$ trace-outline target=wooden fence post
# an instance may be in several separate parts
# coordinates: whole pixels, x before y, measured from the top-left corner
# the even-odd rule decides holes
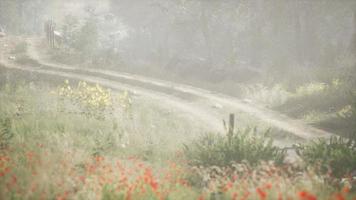
[[[231,142],[232,137],[234,133],[235,120],[235,116],[232,112],[229,116],[229,120],[228,133],[228,137]]]
[[[54,24],[53,20],[51,20],[51,33],[50,31],[51,35],[51,47],[54,48],[55,48],[55,37],[54,33],[55,29],[55,22]]]
[[[55,22],[54,24],[53,20],[47,20],[45,23],[45,28],[46,36],[48,43],[51,48],[54,48],[55,46],[55,38],[54,34],[55,28]]]

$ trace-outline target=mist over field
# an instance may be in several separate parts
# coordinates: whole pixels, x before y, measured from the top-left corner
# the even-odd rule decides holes
[[[0,199],[124,199],[182,199],[216,200],[239,199],[354,200],[356,196],[356,0],[40,0],[0,0]]]

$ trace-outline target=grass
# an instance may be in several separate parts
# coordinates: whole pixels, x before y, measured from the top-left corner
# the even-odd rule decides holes
[[[202,127],[192,125],[172,112],[168,112],[159,107],[152,101],[142,100],[138,97],[133,97],[132,108],[129,114],[120,107],[118,98],[116,98],[113,106],[117,108],[115,114],[108,116],[105,121],[100,118],[89,117],[76,109],[72,109],[73,105],[66,104],[69,110],[63,111],[58,109],[59,102],[58,97],[52,92],[57,89],[39,88],[33,84],[31,87],[27,86],[21,86],[15,87],[9,86],[5,86],[6,93],[1,96],[1,111],[3,115],[13,118],[13,128],[18,131],[14,135],[21,135],[25,132],[32,131],[39,131],[35,134],[41,137],[50,139],[52,136],[45,135],[49,132],[72,134],[75,136],[74,141],[78,140],[78,145],[82,144],[88,147],[93,147],[95,141],[100,142],[98,138],[106,138],[110,141],[117,141],[121,136],[123,142],[122,146],[126,143],[130,143],[139,149],[149,149],[153,146],[161,146],[166,152],[173,147],[177,147],[179,143],[187,138],[194,137],[194,133],[202,132]],[[153,144],[159,140],[159,145]],[[168,140],[168,138],[174,138],[174,140]]]
[[[342,177],[346,175],[353,176],[351,174],[355,173],[356,165],[356,139],[348,139],[333,137],[328,140],[322,139],[317,140],[319,141],[313,141],[308,144],[304,144],[299,146],[297,150],[297,154],[304,160],[306,164],[311,165],[315,165],[315,163],[319,164],[321,173],[329,173],[336,177]]]
[[[286,90],[282,85],[278,84],[275,85],[271,87],[268,87],[262,84],[252,84],[248,85],[241,85],[240,87],[243,92],[243,97],[253,102],[258,103],[267,107],[274,107],[279,105],[283,105],[292,95],[292,93]]]
[[[353,115],[354,104],[355,98],[353,94],[354,90],[354,82],[346,78],[342,78],[339,72],[334,74],[334,77],[341,77],[341,78],[329,78],[329,80],[321,81],[313,81],[293,86],[295,87],[287,87],[286,85],[274,83],[270,86],[262,84],[257,84],[241,86],[243,92],[243,98],[254,103],[264,106],[285,114],[293,118],[296,118],[321,129],[343,136],[354,134],[355,126],[355,121]]]
[[[290,165],[276,166],[268,162],[252,166],[243,162],[236,163],[223,167],[190,167],[188,158],[183,155],[183,144],[188,144],[196,139],[202,133],[208,131],[202,127],[191,123],[184,117],[164,107],[158,106],[153,99],[144,99],[129,93],[112,93],[113,97],[129,95],[132,99],[132,106],[129,113],[122,108],[119,101],[114,102],[115,114],[100,118],[93,117],[76,112],[80,107],[72,108],[76,106],[69,101],[65,103],[66,111],[58,109],[58,97],[56,88],[30,83],[22,84],[5,84],[0,87],[0,130],[11,133],[12,138],[8,138],[6,147],[0,151],[0,199],[289,199],[305,199],[326,198],[337,199],[336,196],[351,199],[355,196],[348,185],[335,186],[329,183],[323,175],[319,175],[312,170],[306,170]],[[70,86],[75,89],[75,83]]]
[[[281,165],[284,161],[285,155],[285,151],[277,147],[273,146],[273,139],[266,137],[266,133],[259,133],[255,130],[251,129],[237,130],[233,135],[226,137],[225,135],[209,134],[204,135],[198,139],[189,144],[185,145],[184,151],[190,164],[197,166],[228,166],[233,162],[239,162],[246,161],[252,165],[256,165],[263,161],[272,161],[276,164]]]

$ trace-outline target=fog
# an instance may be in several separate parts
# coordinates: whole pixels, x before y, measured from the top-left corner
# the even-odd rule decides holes
[[[344,67],[343,59],[354,59],[355,51],[355,1],[349,0],[336,1],[328,0],[306,1],[280,1],[276,0],[266,1],[185,1],[181,0],[163,1],[114,1],[39,1],[11,1],[1,0],[0,21],[7,31],[17,34],[43,34],[43,25],[45,20],[52,19],[56,24],[56,30],[64,34],[66,30],[73,31],[87,22],[93,22],[98,35],[88,33],[88,40],[92,40],[93,53],[98,55],[102,51],[106,51],[114,56],[121,65],[135,67],[146,71],[165,71],[194,79],[199,78],[221,81],[223,79],[235,80],[254,78],[255,74],[248,77],[240,76],[243,72],[259,73],[268,70],[281,70],[288,69],[322,67],[326,68],[335,66]],[[77,24],[69,24],[70,19],[78,20]],[[69,34],[63,37],[69,39]]]
[[[305,200],[326,199],[353,199],[356,195],[356,0],[0,0],[0,199],[165,199],[301,199]]]

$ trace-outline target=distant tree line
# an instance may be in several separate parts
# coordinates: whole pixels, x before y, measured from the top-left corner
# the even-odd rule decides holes
[[[193,60],[197,63],[202,63],[207,70],[211,70],[248,67],[252,69],[263,70],[268,69],[281,70],[287,67],[333,67],[340,64],[340,59],[356,59],[352,58],[356,51],[356,1],[342,0],[323,0],[307,1],[293,0],[289,1],[281,0],[225,0],[221,1],[203,0],[111,0],[112,11],[130,28],[130,38],[122,42],[121,48],[125,48],[126,54],[132,58],[139,58],[151,64],[159,64],[168,68],[173,66],[183,59]]]
[[[49,1],[41,0],[0,0],[0,24],[5,28],[7,32],[10,32],[16,34],[24,34],[24,33],[28,34],[37,33],[42,30],[43,26],[43,21],[44,13],[48,5],[50,4]]]

